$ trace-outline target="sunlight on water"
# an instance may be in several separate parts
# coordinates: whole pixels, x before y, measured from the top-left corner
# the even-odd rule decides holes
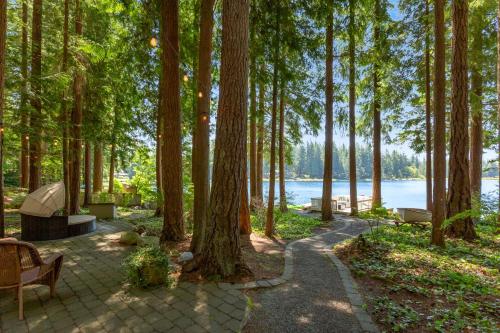
[[[384,205],[389,208],[408,207],[425,208],[426,196],[425,180],[403,180],[401,181],[382,181],[382,193]],[[292,181],[286,181],[286,189],[289,203],[300,204],[310,203],[311,197],[321,197],[322,193],[322,182],[316,181],[312,182]],[[493,193],[496,198],[498,191],[498,180],[482,180],[483,194]],[[335,181],[333,187],[333,195],[345,195],[349,194],[349,183],[346,181]],[[358,182],[358,195],[371,195],[372,182]],[[268,190],[268,183],[264,182],[264,195],[267,196]],[[279,197],[279,190],[277,182],[276,185],[276,196]]]

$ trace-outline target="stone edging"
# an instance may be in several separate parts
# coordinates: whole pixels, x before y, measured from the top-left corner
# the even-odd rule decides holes
[[[285,249],[284,255],[285,261],[284,266],[284,270],[281,276],[273,279],[260,280],[243,283],[231,284],[233,283],[218,283],[219,287],[224,290],[237,289],[237,290],[244,289],[266,288],[280,285],[288,281],[292,278],[293,274],[293,249],[294,245],[301,242],[314,240],[322,237],[326,235],[337,233],[349,227],[344,221],[343,226],[338,229],[306,238],[296,240],[288,244]]]
[[[339,274],[344,288],[349,299],[353,311],[364,332],[376,333],[380,332],[378,328],[373,322],[371,317],[363,308],[363,298],[358,289],[356,282],[352,278],[350,271],[332,251],[333,244],[332,244],[324,248],[326,254],[328,257],[336,267]],[[346,234],[341,234],[350,238],[353,238],[354,236]]]

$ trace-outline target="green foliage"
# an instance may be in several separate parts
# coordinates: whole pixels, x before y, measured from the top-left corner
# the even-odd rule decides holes
[[[170,263],[169,258],[158,246],[147,246],[143,247],[140,247],[126,258],[123,264],[126,271],[129,282],[136,287],[145,288],[161,284],[164,284],[168,286],[171,284],[171,279],[169,275],[170,271]]]
[[[459,239],[448,239],[446,248],[433,247],[429,245],[430,231],[408,225],[396,226],[383,226],[379,228],[376,235],[364,234],[365,247],[358,247],[354,239],[337,246],[336,250],[347,255],[350,265],[354,272],[363,272],[364,275],[383,282],[382,288],[398,294],[403,290],[413,296],[407,299],[415,299],[415,303],[408,302],[402,305],[393,299],[376,300],[375,308],[384,322],[390,325],[394,331],[406,329],[401,325],[407,325],[408,330],[422,324],[441,332],[462,332],[466,329],[475,332],[491,331],[498,324],[496,301],[500,295],[499,283],[500,251],[500,237],[495,233],[496,225],[480,221],[475,227],[480,239],[473,244]],[[435,306],[422,308],[418,303],[420,297],[435,299]],[[413,312],[422,313],[416,319]]]
[[[124,187],[122,183],[117,179],[115,178],[113,181],[113,192],[116,193],[123,193],[124,191]]]
[[[136,151],[132,160],[134,175],[131,180],[131,184],[137,188],[137,193],[141,195],[142,201],[148,203],[155,203],[158,199],[158,192],[156,189],[156,163],[155,154],[145,147],[142,147]]]
[[[291,240],[299,239],[309,237],[313,235],[313,230],[323,224],[319,219],[299,214],[291,210],[283,214],[279,209],[275,209],[275,220],[274,224],[275,230],[275,236],[282,239]],[[251,215],[252,231],[262,235],[265,229],[265,208],[257,209],[257,211]]]
[[[393,332],[400,332],[405,330],[413,326],[417,323],[419,318],[419,314],[414,310],[410,307],[406,305],[402,306],[394,302],[387,297],[380,297],[374,300],[375,306],[375,312],[383,312],[383,317],[382,322],[389,324]]]
[[[287,174],[292,177],[305,178],[314,178],[318,179],[323,177],[323,169],[324,149],[321,144],[311,142],[304,145],[300,145],[294,152],[295,157],[292,162],[287,168]],[[382,156],[382,163],[383,177],[386,179],[396,179],[423,178],[425,173],[425,164],[418,157],[414,156],[409,157],[402,153],[395,151],[387,152]],[[334,144],[333,153],[333,174],[335,179],[348,179],[349,161],[348,148],[344,145],[339,147]],[[359,178],[364,179],[368,179],[372,177],[372,151],[370,147],[362,145],[357,145],[357,173]]]

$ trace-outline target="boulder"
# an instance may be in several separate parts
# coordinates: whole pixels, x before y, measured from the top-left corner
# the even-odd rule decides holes
[[[178,259],[179,262],[182,263],[189,261],[193,259],[193,253],[191,252],[184,252],[182,253],[181,253]]]
[[[129,245],[137,245],[139,246],[144,244],[144,242],[140,236],[140,235],[135,232],[131,231],[125,231],[120,234],[120,241],[119,239],[120,244]]]

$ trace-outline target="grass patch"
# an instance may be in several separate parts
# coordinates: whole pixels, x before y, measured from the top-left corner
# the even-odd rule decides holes
[[[287,212],[283,213],[278,209],[276,209],[274,214],[275,218],[274,224],[275,232],[275,237],[288,240],[294,240],[309,237],[313,235],[313,230],[323,224],[323,222],[317,218],[301,215],[291,209]],[[264,235],[266,219],[266,209],[257,209],[257,211],[251,215],[252,231],[259,235]]]
[[[410,225],[396,226],[383,226],[360,238],[350,240],[336,246],[335,251],[349,266],[367,294],[370,304],[370,308],[378,322],[390,331],[421,332],[499,332],[499,323],[500,280],[499,274],[500,260],[500,236],[495,234],[495,225],[483,223],[476,226],[480,239],[472,243],[448,238],[445,249],[429,246],[430,229],[424,230]]]

